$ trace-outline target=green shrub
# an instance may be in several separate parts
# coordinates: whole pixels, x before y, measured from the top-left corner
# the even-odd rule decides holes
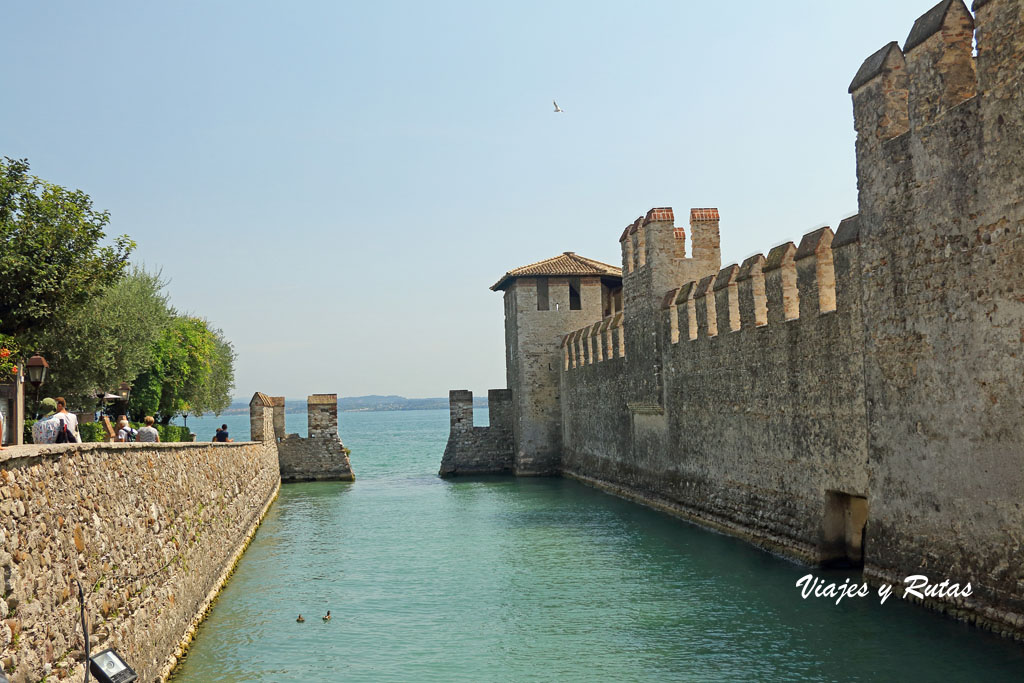
[[[32,426],[37,420],[32,420],[26,419],[24,423],[24,427],[23,434],[25,444],[30,444],[34,443],[32,436]]]
[[[155,425],[160,435],[161,442],[186,442],[191,441],[191,430],[185,427],[174,425]]]
[[[79,423],[79,432],[83,443],[87,443],[104,442],[106,439],[106,434],[102,422],[91,422],[89,423]]]

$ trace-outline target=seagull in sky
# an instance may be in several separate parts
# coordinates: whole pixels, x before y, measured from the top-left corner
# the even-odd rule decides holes
[[[556,100],[555,102],[553,99],[554,109],[554,113],[564,113],[564,110],[559,107]]]

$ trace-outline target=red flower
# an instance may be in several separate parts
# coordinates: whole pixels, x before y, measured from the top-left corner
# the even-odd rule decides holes
[[[10,350],[6,348],[0,348],[0,359],[4,359],[8,358],[11,354]]]
[[[16,366],[12,366],[11,370],[12,374],[17,374],[18,370],[18,367]]]

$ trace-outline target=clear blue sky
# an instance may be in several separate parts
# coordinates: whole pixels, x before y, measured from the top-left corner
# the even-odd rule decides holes
[[[502,295],[487,290],[506,270],[569,250],[618,265],[621,228],[651,207],[673,205],[682,221],[691,206],[720,207],[724,264],[733,262],[856,212],[854,137],[848,85],[864,58],[890,40],[902,40],[931,3],[902,0],[847,2],[528,2],[503,3],[403,2],[24,2],[5,5],[0,119],[0,154],[29,160],[36,176],[81,189],[112,214],[111,234],[127,233],[139,243],[135,261],[163,269],[174,305],[221,326],[238,351],[236,396],[259,390],[298,399],[315,392],[441,396],[450,388],[505,387]],[[553,97],[567,113],[552,113]]]

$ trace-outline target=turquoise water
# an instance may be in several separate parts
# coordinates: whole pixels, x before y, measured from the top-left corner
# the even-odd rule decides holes
[[[447,482],[435,477],[447,433],[446,410],[384,413],[342,413],[340,432],[351,450],[356,483],[286,484],[177,672],[175,682],[238,681],[479,681],[1020,680],[1024,674],[1024,648],[892,599],[880,606],[875,598],[833,602],[801,600],[794,583],[809,570],[763,553],[735,539],[703,531],[673,518],[569,481],[493,479]],[[832,581],[849,575],[817,571]],[[319,619],[329,608],[334,618],[326,624]]]

